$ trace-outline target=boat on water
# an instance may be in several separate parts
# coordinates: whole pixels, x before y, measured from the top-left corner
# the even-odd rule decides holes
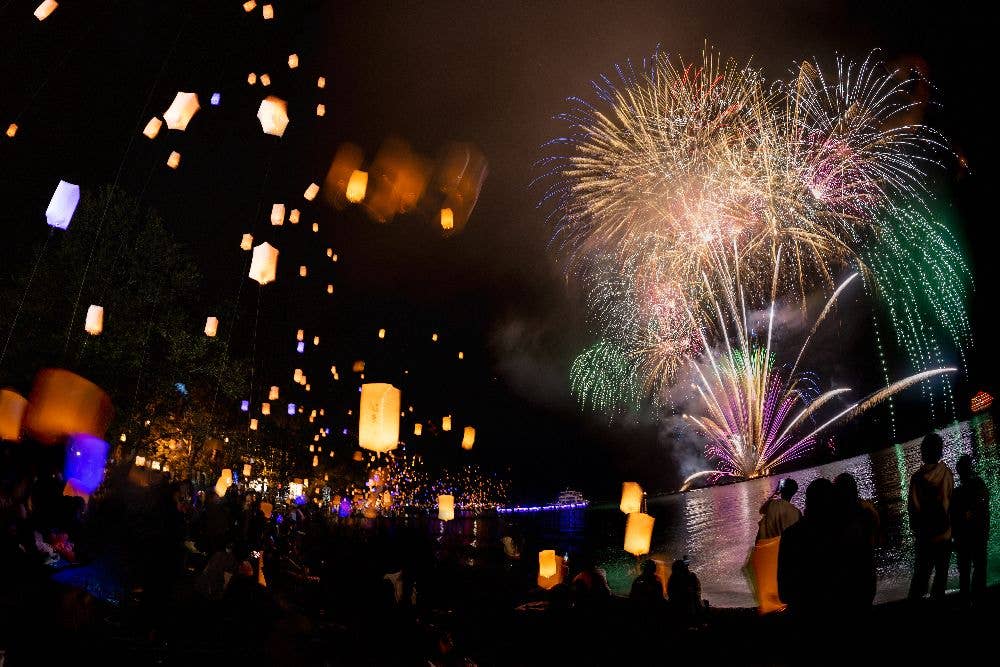
[[[497,512],[502,514],[515,513],[544,512],[542,511],[558,511],[580,509],[587,507],[589,502],[580,491],[571,489],[567,489],[561,492],[554,503],[542,505],[517,506],[502,508],[498,508]]]

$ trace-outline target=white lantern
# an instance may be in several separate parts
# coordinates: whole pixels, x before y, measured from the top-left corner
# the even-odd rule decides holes
[[[268,243],[264,242],[253,249],[253,256],[249,273],[249,277],[253,279],[262,285],[266,284],[275,280],[276,276],[276,267],[278,259],[279,251]]]
[[[91,305],[88,309],[85,325],[85,331],[92,335],[97,335],[101,334],[103,329],[104,313],[103,307],[95,305]]]
[[[399,415],[401,400],[401,391],[388,383],[368,383],[361,386],[359,418],[359,446],[377,452],[391,451],[398,446],[399,436]]]
[[[320,188],[318,184],[314,183],[311,183],[304,192],[303,197],[308,201],[313,201],[318,193]]]
[[[55,0],[45,0],[34,10],[34,15],[38,21],[43,21],[57,8],[58,4]]]
[[[149,120],[142,132],[143,135],[150,139],[154,139],[158,134],[162,126],[162,122],[159,118],[155,116]]]
[[[292,224],[297,224],[300,219],[300,213],[298,209],[292,209],[289,214],[289,222]]]
[[[454,496],[447,494],[438,496],[438,518],[443,521],[449,521],[454,519]]]
[[[188,124],[195,114],[200,108],[198,97],[196,93],[178,92],[169,108],[164,112],[163,117],[169,129],[174,129],[184,131]]]
[[[166,163],[169,168],[175,169],[179,166],[181,158],[181,154],[176,151],[172,151],[168,158]]]
[[[475,428],[470,426],[465,426],[463,433],[463,437],[461,445],[464,450],[472,450],[475,440]]]
[[[270,218],[271,224],[275,226],[280,226],[283,224],[285,215],[285,208],[284,204],[275,203],[272,207]]]
[[[290,69],[294,69],[298,67],[299,61],[298,55],[293,53],[288,56],[288,65]]]
[[[245,251],[251,250],[253,246],[253,238],[252,234],[243,234],[241,241],[240,248]]]
[[[349,202],[354,203],[360,203],[364,198],[366,193],[368,180],[368,173],[360,170],[354,170],[351,175],[346,190],[346,197]]]
[[[643,490],[639,484],[635,482],[624,482],[622,486],[622,491],[620,505],[620,510],[625,514],[629,514],[642,511]]]
[[[80,200],[80,186],[64,181],[60,181],[51,198],[45,214],[48,226],[66,230],[69,225]]]
[[[624,546],[624,550],[636,556],[643,555],[649,553],[653,526],[654,522],[654,517],[640,512],[635,512],[628,515],[627,519]]]
[[[217,317],[208,317],[206,321],[204,332],[208,337],[215,337],[217,333],[219,321]]]
[[[287,103],[283,100],[274,96],[268,96],[261,103],[257,115],[263,131],[266,134],[282,137],[289,122],[289,118],[287,112]],[[264,85],[268,84],[263,81],[267,75],[262,75],[261,80]]]

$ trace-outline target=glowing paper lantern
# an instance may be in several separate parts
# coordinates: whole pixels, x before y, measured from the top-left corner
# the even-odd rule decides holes
[[[180,153],[176,151],[172,151],[168,158],[166,163],[169,168],[174,169],[178,167],[180,163],[181,157]]]
[[[297,332],[297,340],[299,341],[303,341],[304,339],[304,330],[302,329],[298,329]]]
[[[163,114],[163,118],[169,129],[184,131],[188,124],[195,114],[200,108],[198,97],[196,93],[178,92],[169,108]]]
[[[355,451],[352,457],[354,461],[359,462],[363,461],[363,453],[360,451]]]
[[[252,234],[244,234],[242,237],[240,247],[242,250],[247,251],[251,250],[253,246],[253,238]]]
[[[143,135],[150,139],[154,139],[158,134],[162,126],[162,122],[159,118],[155,116],[149,120],[142,132]]]
[[[253,85],[257,84],[257,76],[255,73],[251,72],[252,73],[249,73],[247,78],[248,84]]]
[[[452,427],[452,419],[450,415],[442,417],[442,431],[450,431]]]
[[[362,360],[357,360],[353,363],[352,368],[353,372],[359,373],[364,372],[365,368],[365,362]]]
[[[449,521],[454,519],[454,495],[438,495],[438,518],[443,521]]]
[[[327,293],[329,294],[333,294],[334,289],[332,284],[328,284],[327,287]]]
[[[29,404],[24,416],[23,431],[42,444],[53,444],[72,434],[86,434],[104,438],[113,413],[111,400],[100,387],[80,376],[62,369],[42,369],[36,376],[29,398]]]
[[[95,305],[91,305],[88,309],[85,322],[85,331],[92,335],[98,335],[103,331],[104,311],[103,307]]]
[[[270,216],[270,223],[275,226],[280,226],[283,224],[285,215],[285,208],[284,204],[276,203],[272,205],[272,210]]]
[[[321,76],[317,78],[317,87],[321,89],[325,88],[326,82],[326,81],[325,77]]]
[[[208,337],[215,337],[217,333],[219,321],[217,317],[208,317],[206,321],[204,332]]]
[[[554,550],[543,550],[539,552],[539,571],[538,576],[541,578],[546,578],[551,577],[557,573],[558,569],[558,565],[556,561],[556,554]]]
[[[454,215],[452,209],[448,208],[442,208],[440,215],[440,223],[443,230],[449,231],[454,228]]]
[[[45,213],[48,226],[66,230],[69,225],[80,200],[80,186],[60,180],[51,198]]]
[[[249,426],[250,430],[258,430],[258,421],[256,418],[252,418],[251,417]]]
[[[472,450],[475,440],[475,428],[470,426],[465,426],[463,433],[463,437],[461,445],[464,450]]]
[[[8,127],[6,131],[6,136],[10,138],[14,138],[18,130],[18,125],[15,123],[11,123]]]
[[[57,8],[58,4],[55,0],[45,0],[34,10],[34,15],[38,21],[43,21]]]
[[[242,4],[244,11],[248,13],[252,11],[256,8],[257,4],[255,0],[248,0]]]
[[[346,197],[349,202],[354,203],[360,203],[364,198],[366,193],[368,181],[368,173],[360,170],[354,170],[350,177],[346,191]]]
[[[269,76],[266,72],[260,75],[260,82],[262,86],[266,87],[270,85],[271,81]]]
[[[263,18],[266,20],[270,20],[274,18],[274,10],[272,4],[267,4],[263,6],[262,11]]]
[[[271,386],[269,392],[269,400],[277,400],[279,397],[279,386]]]
[[[1,389],[0,394],[0,441],[19,441],[24,414],[28,406],[27,400],[19,394],[9,389]]]
[[[464,360],[464,353],[461,351],[459,351],[458,354],[458,359],[462,360],[463,358]]]
[[[307,266],[303,265],[301,265],[299,269],[299,273],[300,277],[306,277],[308,272]]]
[[[135,458],[135,466],[140,467],[144,467],[146,463],[146,460],[144,456],[138,455]]]
[[[150,466],[152,470],[160,470],[161,468],[161,462],[159,461],[152,461]]]
[[[248,400],[245,400],[241,401],[241,411],[246,412],[248,412],[249,408],[249,402]]]
[[[318,193],[320,188],[318,184],[314,183],[311,183],[304,192],[303,197],[308,201],[313,201]]]
[[[289,222],[292,224],[297,224],[300,219],[300,213],[298,209],[292,209],[289,215]]]
[[[276,276],[276,267],[278,259],[279,251],[268,243],[264,242],[253,249],[253,256],[248,276],[262,285],[264,285],[275,280]]]
[[[316,115],[320,117],[326,116],[325,115],[325,113],[326,109],[324,104],[320,103],[316,105]]]
[[[225,468],[215,484],[214,491],[218,497],[223,497],[233,482],[232,472],[231,469]]]
[[[541,573],[543,564],[542,557],[544,551],[539,553],[539,574],[537,578],[537,585],[544,590],[549,590],[563,582],[566,569],[564,559],[552,551],[551,564],[545,563],[546,571],[552,569],[553,573],[545,577]]]
[[[624,550],[636,556],[644,555],[649,552],[654,521],[654,517],[640,512],[635,512],[628,515],[626,523],[626,528],[624,544]]]
[[[75,489],[91,494],[99,487],[103,479],[109,445],[102,439],[91,435],[83,434],[74,434],[70,439],[66,450],[64,468],[64,479],[70,481]]]
[[[432,333],[432,338],[431,336],[432,342],[437,342],[438,340],[438,334],[436,333]]]
[[[312,229],[313,233],[318,233],[319,229],[319,224],[314,222],[312,226]]]
[[[386,331],[384,328],[380,328],[378,332],[378,338],[383,339],[385,338]]]
[[[414,435],[418,436],[422,435],[422,424],[417,422],[414,426]]]
[[[314,346],[318,346],[320,343],[320,337],[318,336],[314,336],[313,340],[313,344]]]
[[[249,477],[251,476],[252,468],[250,464],[244,464],[243,469],[243,473],[242,473],[244,477]]]
[[[625,514],[629,514],[642,511],[643,490],[639,484],[635,482],[624,482],[622,486],[622,492],[620,504],[620,510]]]
[[[361,386],[359,418],[359,444],[361,448],[379,452],[391,451],[398,446],[399,436],[399,415],[401,399],[401,391],[388,383],[368,383]]]
[[[293,373],[293,381],[300,384],[304,382],[304,375],[302,369],[296,368]]]
[[[261,406],[261,413],[264,415],[270,415],[270,404],[266,402],[263,402]]]
[[[282,137],[289,122],[289,118],[287,112],[287,103],[283,100],[274,96],[268,96],[261,103],[257,115],[258,119],[265,134]],[[261,81],[264,86],[268,85],[269,79],[266,74],[261,76]]]
[[[312,467],[317,467],[319,462],[318,455],[314,455],[312,461]]]
[[[294,69],[298,67],[299,61],[298,55],[293,53],[288,56],[288,65],[290,69]]]

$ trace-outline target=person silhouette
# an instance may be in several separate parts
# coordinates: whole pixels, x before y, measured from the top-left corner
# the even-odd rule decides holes
[[[950,510],[955,550],[958,564],[960,584],[960,594],[965,601],[978,600],[986,591],[987,549],[990,525],[989,495],[984,481],[974,473],[971,456],[963,454],[956,463],[960,484],[954,491]]]
[[[952,471],[941,460],[943,456],[943,439],[933,432],[925,436],[921,444],[921,457],[924,464],[911,476],[908,495],[908,508],[910,524],[915,540],[914,567],[909,592],[909,598],[921,598],[926,594],[932,569],[934,574],[931,596],[938,601],[944,598],[950,561],[952,532],[949,510],[954,484]]]

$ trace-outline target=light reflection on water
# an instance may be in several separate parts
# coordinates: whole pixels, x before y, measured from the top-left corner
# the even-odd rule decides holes
[[[774,489],[779,478],[775,477],[651,498],[647,510],[656,517],[651,556],[671,560],[687,554],[702,583],[704,596],[714,605],[747,607],[755,604],[741,570],[757,532],[758,508]],[[792,473],[801,489],[792,502],[802,508],[805,487],[820,475],[831,479],[845,470],[857,478],[861,496],[873,499],[881,512],[886,543],[876,549],[876,563],[879,580],[876,602],[904,598],[908,590],[913,547],[905,501],[909,475],[920,466],[919,439],[889,449]],[[582,510],[516,516],[515,520],[528,538],[527,548],[554,548],[572,555],[589,548],[607,571],[611,588],[626,595],[635,572],[636,560],[623,551],[624,520],[615,503]],[[960,454],[972,453],[978,471],[990,490],[991,516],[1000,508],[1000,461],[991,417],[983,415],[939,431],[945,442],[945,462],[953,469]],[[994,520],[990,526],[988,583],[1000,583],[1000,521]],[[953,557],[949,588],[957,588],[957,571]]]

